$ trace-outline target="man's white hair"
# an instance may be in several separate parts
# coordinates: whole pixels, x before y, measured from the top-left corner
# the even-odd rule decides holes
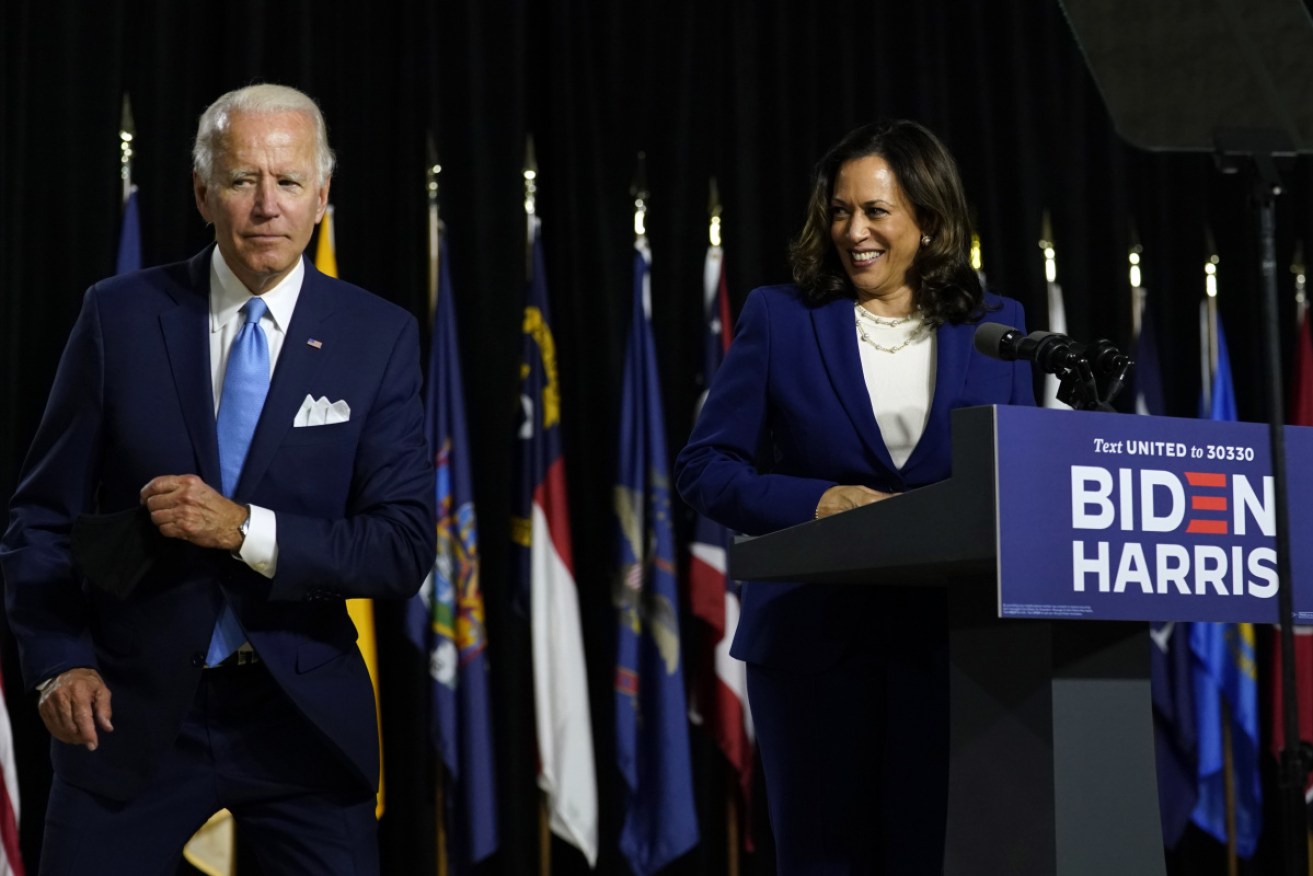
[[[193,169],[204,182],[211,183],[217,155],[223,148],[222,139],[229,129],[231,116],[234,112],[259,113],[300,112],[308,116],[313,122],[316,135],[315,149],[318,178],[317,185],[322,186],[332,174],[335,163],[335,155],[329,146],[326,127],[322,114],[314,100],[297,89],[277,84],[255,84],[226,93],[213,102],[201,115],[193,148]]]

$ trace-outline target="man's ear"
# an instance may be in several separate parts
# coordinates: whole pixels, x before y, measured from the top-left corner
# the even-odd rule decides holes
[[[200,176],[196,171],[193,171],[193,190],[197,208],[203,218],[207,224],[212,224],[212,219],[207,201],[208,185]]]

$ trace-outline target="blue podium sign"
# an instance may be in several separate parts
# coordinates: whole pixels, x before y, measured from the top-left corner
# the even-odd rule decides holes
[[[1278,621],[1274,491],[1267,426],[1258,424],[1009,407],[996,408],[996,472],[999,603],[1000,616],[1074,619],[1272,622]],[[1285,427],[1295,622],[1313,622],[1313,538],[1313,428]]]

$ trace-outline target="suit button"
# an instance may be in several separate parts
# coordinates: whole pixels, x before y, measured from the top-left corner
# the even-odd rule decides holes
[[[205,655],[197,652],[191,656],[191,664],[196,668],[203,668],[205,664]]]

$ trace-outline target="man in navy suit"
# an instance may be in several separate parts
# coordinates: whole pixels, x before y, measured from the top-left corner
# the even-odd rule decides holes
[[[90,288],[71,334],[11,507],[11,523],[0,547],[8,610],[27,684],[40,690],[39,714],[51,733],[54,771],[42,858],[42,873],[172,874],[185,841],[214,811],[227,807],[270,874],[373,874],[379,871],[373,797],[378,779],[377,731],[370,683],[343,600],[349,597],[404,598],[416,593],[434,556],[432,471],[423,431],[417,325],[408,313],[356,287],[321,275],[302,255],[327,205],[333,161],[320,111],[310,97],[287,87],[259,84],[223,95],[201,117],[194,150],[194,192],[200,214],[215,231],[215,243],[189,261],[108,279]],[[135,513],[150,539],[148,569],[128,594],[90,586],[73,555],[75,521],[83,514]]]

